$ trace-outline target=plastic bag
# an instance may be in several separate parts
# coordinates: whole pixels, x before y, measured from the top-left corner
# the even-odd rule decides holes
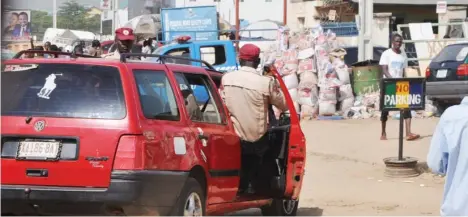
[[[288,89],[292,89],[297,88],[299,84],[298,83],[298,78],[296,73],[293,73],[282,77],[283,80],[285,84]]]

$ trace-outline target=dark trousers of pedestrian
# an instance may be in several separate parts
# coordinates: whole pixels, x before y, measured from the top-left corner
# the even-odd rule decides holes
[[[389,112],[387,111],[383,111],[382,110],[380,119],[382,122],[386,122],[388,120]],[[412,118],[411,111],[409,110],[404,110],[403,113],[403,119],[410,119]]]
[[[268,138],[268,134],[266,134],[258,140],[254,142],[252,142],[241,140],[242,163],[241,168],[242,173],[240,179],[241,177],[240,189],[244,190],[248,189],[250,183],[255,190],[257,184],[255,181],[259,173],[262,166],[263,158],[269,146]]]

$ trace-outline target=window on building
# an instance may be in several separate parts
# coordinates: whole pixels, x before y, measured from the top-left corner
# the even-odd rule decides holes
[[[212,91],[215,91],[206,75],[198,74],[187,73],[183,73],[177,72],[175,76],[180,88],[185,101],[185,105],[190,118],[192,121],[209,123],[220,124],[224,123],[224,117],[223,112],[219,110],[220,100],[218,96]]]
[[[226,55],[225,50],[223,45],[216,45],[218,46],[213,46],[201,47],[200,50],[201,55],[201,59],[207,62],[212,65],[220,65],[226,63]]]
[[[165,72],[161,71],[145,70],[134,70],[134,75],[138,89],[140,99],[140,103],[143,111],[144,116],[148,119],[170,120],[176,121],[180,119],[179,111],[173,90],[167,77]]]

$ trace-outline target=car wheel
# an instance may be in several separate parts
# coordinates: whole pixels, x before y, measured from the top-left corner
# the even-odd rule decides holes
[[[187,181],[180,194],[177,202],[172,213],[173,216],[205,216],[205,199],[202,188],[196,179],[190,177]]]
[[[261,208],[262,212],[262,215],[267,216],[296,216],[298,208],[299,201],[297,200],[276,199],[275,199],[271,202],[272,203]]]

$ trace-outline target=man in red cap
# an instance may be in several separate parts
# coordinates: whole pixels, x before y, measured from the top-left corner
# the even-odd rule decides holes
[[[112,53],[107,54],[102,56],[103,58],[114,59],[120,59],[120,54],[125,53],[130,53],[134,43],[135,37],[131,28],[119,28],[115,30],[116,37],[115,35],[115,41],[113,46],[116,46],[116,50]]]
[[[222,78],[222,89],[221,93],[229,111],[231,119],[234,125],[235,129],[241,140],[242,150],[242,159],[241,190],[250,193],[257,187],[263,183],[255,183],[255,177],[261,167],[262,158],[269,145],[267,131],[268,126],[269,108],[273,105],[283,111],[289,110],[288,109],[284,96],[277,82],[273,77],[264,75],[256,70],[260,62],[260,48],[252,44],[246,44],[239,50],[239,60],[241,68],[238,71],[226,73]]]

